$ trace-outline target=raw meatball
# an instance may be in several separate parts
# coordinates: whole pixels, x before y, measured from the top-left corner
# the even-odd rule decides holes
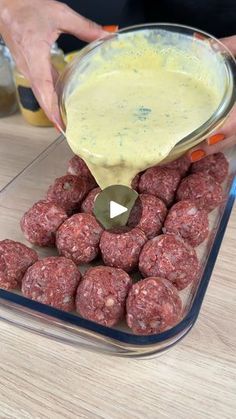
[[[67,169],[68,174],[76,175],[76,176],[85,178],[85,179],[87,186],[87,192],[96,187],[97,185],[96,181],[85,162],[78,156],[74,156],[68,163],[68,171]]]
[[[208,215],[207,211],[203,209],[199,209],[194,202],[190,201],[181,201],[172,206],[165,221],[163,232],[168,233],[179,235],[193,247],[197,246],[203,242],[207,238],[209,231],[209,226]]]
[[[191,175],[187,177],[182,180],[179,187],[177,191],[177,200],[190,200],[194,201],[199,208],[207,210],[209,212],[218,206],[222,202],[223,198],[223,194],[221,186],[217,181],[209,175],[200,172]]]
[[[90,269],[86,272],[77,290],[76,303],[76,310],[85,318],[96,322],[106,326],[114,326],[123,317],[125,310],[125,303],[127,295],[132,283],[131,279],[127,273],[120,269],[109,267],[99,266]]]
[[[38,260],[38,256],[36,252],[28,247],[21,243],[6,239],[7,240],[0,241],[0,288],[7,289],[5,290],[11,289],[18,288],[27,269],[34,263]]]
[[[211,155],[209,155],[202,159],[194,163],[193,163],[191,171],[194,173],[202,172],[211,176],[218,182],[221,183],[225,180],[228,174],[229,163],[223,153],[219,152]]]
[[[81,157],[75,155],[75,156],[70,159],[68,163],[68,168],[67,170],[68,174],[69,174],[81,177],[93,177],[88,167],[84,161],[84,160],[80,158]]]
[[[164,167],[178,170],[180,174],[181,178],[185,176],[189,169],[190,169],[191,163],[186,155],[184,155],[180,157],[179,158],[164,165],[162,166]]]
[[[178,236],[163,234],[152,239],[145,244],[141,252],[139,260],[139,267],[140,271],[144,277],[150,277],[154,276],[164,278],[170,281],[180,290],[186,287],[193,281],[197,280],[199,272],[199,264],[195,250]]]
[[[170,206],[174,200],[175,194],[181,178],[178,170],[168,168],[164,167],[156,166],[149,169],[141,176],[139,184],[139,191],[142,193],[146,193],[154,195],[161,199],[167,206]]]
[[[129,227],[138,227],[143,230],[146,235],[148,239],[152,238],[160,233],[165,219],[167,214],[167,209],[164,203],[158,198],[153,195],[147,194],[141,194],[137,200],[131,212],[128,223]]]
[[[100,248],[103,260],[106,265],[111,266],[122,269],[128,272],[134,270],[137,266],[140,252],[144,244],[147,240],[146,236],[144,232],[138,228],[130,229],[124,229],[109,231],[104,231],[101,237],[100,244]]]
[[[131,188],[138,192],[139,188],[139,182],[141,174],[139,172],[133,179],[131,183]]]
[[[55,243],[55,235],[56,231],[63,222],[67,219],[67,215],[65,211],[59,206],[54,203],[41,200],[35,203],[24,215],[21,220],[21,228],[27,240],[32,243],[36,245],[43,246],[53,246]]]
[[[147,335],[159,333],[170,327],[175,325],[180,320],[182,311],[182,305],[181,300],[175,287],[168,281],[166,279],[154,277],[150,277],[142,280],[133,285],[129,293],[126,306],[127,312],[127,323],[134,333],[141,335]]]
[[[97,187],[97,188],[92,189],[89,193],[84,200],[81,205],[81,211],[85,213],[93,214],[93,211],[95,199],[100,192],[101,192],[101,188]]]
[[[58,230],[56,236],[56,245],[60,254],[73,260],[77,264],[87,263],[92,261],[98,255],[100,238],[103,230],[96,220],[95,217],[90,214],[83,213],[79,213],[74,215],[65,221]]]
[[[55,180],[54,184],[49,187],[47,194],[47,200],[53,202],[59,205],[69,214],[70,214],[74,211],[79,209],[80,204],[87,192],[87,184],[85,178],[81,177],[82,178],[72,175],[66,175],[56,179]]]
[[[75,264],[70,260],[63,257],[48,257],[37,262],[28,269],[22,281],[22,292],[24,296],[31,299],[54,307],[66,311],[70,311],[74,310],[75,304],[75,295],[81,276],[79,271]]]

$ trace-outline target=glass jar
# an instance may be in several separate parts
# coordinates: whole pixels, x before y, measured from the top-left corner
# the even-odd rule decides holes
[[[45,127],[52,126],[52,122],[48,119],[45,113],[39,104],[31,88],[30,82],[23,76],[17,68],[15,68],[14,74],[17,91],[17,97],[20,109],[22,114],[26,121],[32,125]],[[56,42],[51,48],[51,61],[53,65],[60,75],[66,64],[64,58],[64,54],[62,50],[58,48]]]
[[[13,62],[9,50],[0,36],[0,117],[4,117],[13,114],[17,110],[17,106],[16,93],[13,76],[12,68]]]

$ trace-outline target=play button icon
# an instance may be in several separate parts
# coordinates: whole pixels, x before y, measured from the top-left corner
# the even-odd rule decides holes
[[[125,226],[129,218],[130,213],[138,196],[137,192],[130,188],[126,186],[120,185],[113,185],[106,188],[100,192],[97,196],[94,204],[94,208],[93,212],[98,221],[102,224],[105,229],[110,229]]]
[[[112,219],[128,211],[128,208],[121,205],[116,202],[112,201],[110,201],[110,218]]]

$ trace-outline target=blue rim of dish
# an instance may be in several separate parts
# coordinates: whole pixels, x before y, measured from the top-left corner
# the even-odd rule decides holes
[[[182,320],[182,321],[172,328],[162,333],[146,336],[140,336],[103,326],[70,313],[64,312],[62,311],[35,301],[30,300],[20,295],[4,290],[0,290],[0,298],[27,308],[40,313],[60,320],[70,325],[74,325],[87,330],[95,332],[95,333],[120,342],[135,345],[150,345],[166,341],[180,334],[185,330],[190,328],[197,319],[211,276],[226,228],[236,196],[236,175],[232,181],[229,193],[229,196],[219,224],[218,230],[215,236],[213,245],[210,252],[204,271],[204,273],[195,296],[194,301],[190,310]]]

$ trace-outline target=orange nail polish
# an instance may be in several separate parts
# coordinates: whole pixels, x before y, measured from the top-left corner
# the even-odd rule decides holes
[[[206,154],[204,150],[198,149],[200,150],[196,150],[191,153],[190,158],[190,159],[192,163],[202,159],[202,158],[206,156]]]
[[[213,145],[225,139],[225,135],[223,134],[216,134],[214,135],[210,137],[209,137],[207,141],[209,145]]]
[[[208,38],[203,35],[197,32],[194,32],[193,37],[200,40],[205,40]]]
[[[119,26],[117,25],[107,25],[102,27],[104,31],[111,32],[117,32],[119,28]]]

